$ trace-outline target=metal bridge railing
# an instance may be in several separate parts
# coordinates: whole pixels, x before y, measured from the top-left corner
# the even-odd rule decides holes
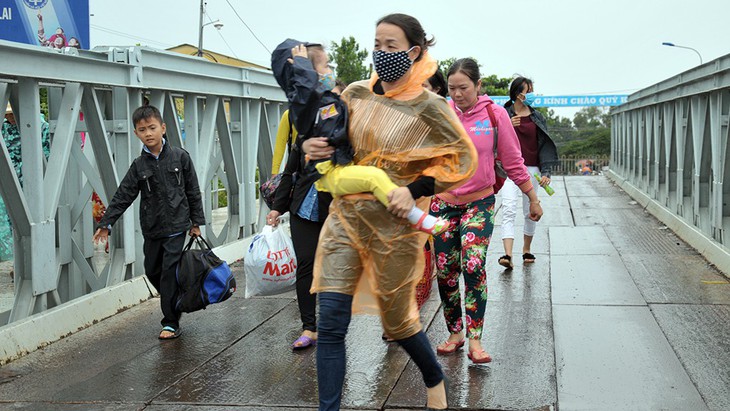
[[[726,55],[637,92],[631,95],[628,102],[614,109],[612,116],[611,172],[657,208],[665,222],[672,221],[678,234],[694,238],[690,243],[701,251],[711,250],[705,255],[726,272],[730,271],[730,168],[730,151],[728,147],[730,108],[730,55]]]
[[[0,108],[10,102],[20,127],[23,181],[21,185],[5,144],[0,144],[0,192],[7,208],[14,235],[15,296],[11,310],[0,311],[0,326],[23,319],[63,303],[143,274],[142,240],[138,220],[138,203],[128,210],[112,232],[108,260],[100,267],[94,261],[92,205],[90,199],[95,191],[106,205],[133,159],[140,154],[141,144],[133,133],[130,113],[147,99],[161,110],[167,126],[167,141],[190,152],[197,170],[208,223],[212,220],[213,197],[210,190],[217,190],[218,179],[222,180],[227,196],[227,218],[222,230],[217,234],[207,225],[203,234],[216,245],[226,244],[252,234],[259,218],[256,191],[256,174],[269,175],[275,131],[286,100],[269,71],[220,65],[196,58],[142,47],[113,47],[91,51],[72,51],[65,53],[0,40]],[[46,160],[41,147],[41,90],[47,90],[51,143],[50,155]],[[184,118],[184,129],[180,128],[180,118]],[[81,146],[82,132],[86,143]]]

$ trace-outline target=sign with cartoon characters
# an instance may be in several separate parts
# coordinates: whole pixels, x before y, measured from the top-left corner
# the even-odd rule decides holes
[[[0,39],[59,49],[67,47],[72,47],[83,49],[89,49],[89,0],[0,0]]]

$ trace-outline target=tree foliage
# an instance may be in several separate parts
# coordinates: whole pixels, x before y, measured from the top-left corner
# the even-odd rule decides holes
[[[509,86],[512,80],[511,78],[501,78],[494,74],[481,78],[482,85],[480,92],[482,94],[486,93],[488,95],[509,95]],[[445,78],[447,78],[448,70],[457,60],[456,58],[452,57],[439,61],[439,68],[442,72]],[[476,61],[479,64],[477,59],[470,57]]]
[[[369,70],[363,63],[369,52],[365,49],[360,50],[359,44],[352,35],[348,38],[343,37],[339,44],[332,42],[330,48],[329,59],[336,64],[337,78],[348,84],[357,81],[365,79],[369,77]]]
[[[438,62],[439,70],[440,70],[444,76],[445,80],[446,79],[448,72],[449,69],[457,59],[453,57],[442,60]]]
[[[610,129],[603,127],[599,128],[582,130],[576,133],[576,139],[570,142],[559,149],[560,156],[575,157],[602,156],[610,155],[610,143],[611,145]]]
[[[579,129],[588,128],[610,127],[610,114],[599,107],[585,107],[575,114],[574,121],[575,127]]]
[[[542,113],[546,119],[549,132],[551,137],[558,146],[559,147],[563,144],[574,139],[576,131],[570,118],[558,116],[553,109],[548,108],[544,108],[545,112]]]
[[[493,75],[482,77],[481,81],[482,81],[481,93],[484,94],[485,93],[490,96],[509,96],[509,87],[512,81],[512,78],[501,78],[493,74]]]

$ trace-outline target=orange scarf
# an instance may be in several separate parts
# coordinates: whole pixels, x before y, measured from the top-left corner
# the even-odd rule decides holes
[[[404,77],[403,81],[396,87],[384,93],[384,97],[391,98],[398,100],[409,100],[419,95],[423,92],[422,84],[434,74],[438,68],[436,60],[426,51],[422,55],[420,60],[414,63]],[[379,78],[374,70],[370,80],[370,89],[372,90]]]

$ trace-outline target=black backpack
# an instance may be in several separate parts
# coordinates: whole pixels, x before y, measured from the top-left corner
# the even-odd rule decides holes
[[[227,263],[215,255],[207,242],[201,237],[192,237],[184,249],[176,271],[176,275],[178,286],[178,296],[175,308],[182,312],[192,312],[205,309],[207,305],[224,301],[229,298],[236,291],[236,282]],[[190,249],[194,241],[200,249]]]

